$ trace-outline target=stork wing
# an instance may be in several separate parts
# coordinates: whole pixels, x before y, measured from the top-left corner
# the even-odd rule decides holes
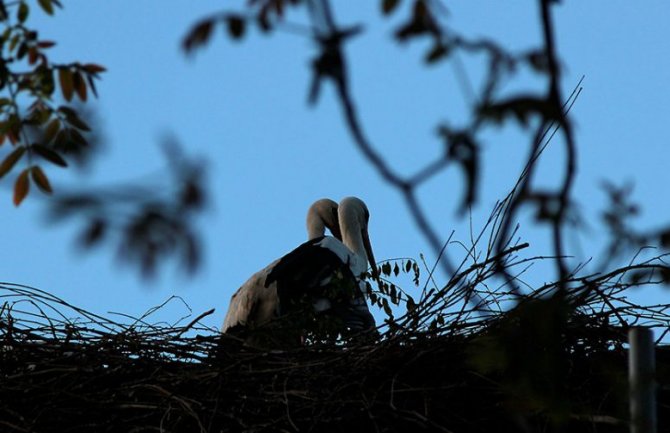
[[[221,332],[227,332],[231,329],[238,326],[249,327],[255,327],[266,323],[276,316],[278,302],[277,297],[276,286],[265,287],[263,284],[269,272],[276,262],[273,263],[253,275],[232,295],[229,306]]]

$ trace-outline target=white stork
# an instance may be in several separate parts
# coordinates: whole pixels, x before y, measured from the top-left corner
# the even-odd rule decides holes
[[[258,327],[274,319],[277,308],[277,297],[275,288],[268,289],[264,287],[267,276],[280,259],[277,259],[268,266],[252,275],[232,296],[222,329],[223,333],[235,327]],[[315,201],[308,210],[306,221],[308,240],[324,237],[326,227],[336,238],[341,239],[338,217],[338,204],[332,200],[325,198]]]
[[[236,325],[246,328],[254,328],[278,318],[288,318],[299,325],[319,330],[322,323],[331,322],[338,333],[346,334],[375,329],[375,322],[365,302],[362,278],[368,267],[368,260],[374,271],[376,266],[368,235],[369,212],[361,199],[348,197],[341,201],[337,212],[342,242],[335,237],[321,236],[309,240],[251,277],[233,296],[228,314],[224,323],[223,332],[233,330]],[[317,218],[311,207],[308,215],[308,236],[325,233],[323,226],[330,227],[331,221],[321,213]],[[316,221],[309,227],[310,219]],[[324,224],[319,229],[318,220]],[[336,228],[333,233],[338,234]]]

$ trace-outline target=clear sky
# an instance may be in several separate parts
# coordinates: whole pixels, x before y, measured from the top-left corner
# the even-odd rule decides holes
[[[304,216],[311,201],[355,195],[365,200],[371,212],[370,233],[377,260],[425,255],[430,263],[435,256],[416,229],[398,193],[386,185],[358,153],[344,127],[339,108],[329,87],[314,108],[306,106],[310,57],[316,52],[308,38],[283,32],[267,38],[252,30],[240,44],[217,36],[207,49],[188,59],[178,47],[190,24],[227,3],[233,9],[242,2],[155,0],[62,0],[66,8],[51,19],[35,8],[30,19],[43,38],[58,41],[50,57],[55,62],[83,61],[99,63],[109,68],[99,83],[98,109],[106,145],[88,173],[56,175],[55,188],[78,183],[83,186],[112,184],[153,174],[165,165],[159,144],[164,135],[173,134],[190,155],[206,160],[212,205],[200,221],[206,250],[203,270],[191,279],[168,267],[153,281],[142,280],[132,267],[120,266],[111,247],[85,253],[73,245],[79,224],[54,224],[46,218],[44,203],[33,194],[18,210],[11,203],[10,183],[4,178],[0,204],[3,226],[0,280],[38,287],[94,312],[119,311],[136,316],[174,294],[183,297],[197,314],[215,306],[217,310],[205,323],[219,327],[231,295],[248,276],[305,240]],[[670,2],[656,0],[640,3],[623,2],[565,1],[554,8],[564,77],[563,90],[566,95],[585,74],[584,92],[572,112],[579,149],[579,166],[575,193],[593,230],[572,236],[567,248],[582,261],[599,253],[598,215],[606,200],[599,183],[605,179],[635,182],[635,196],[642,204],[641,226],[654,228],[670,221],[670,203],[667,199],[670,153],[666,127],[670,94]],[[409,174],[441,151],[433,130],[440,120],[465,120],[468,102],[449,62],[427,69],[420,61],[427,47],[423,42],[399,47],[390,37],[403,12],[388,20],[380,18],[378,2],[333,1],[339,23],[366,23],[365,33],[347,45],[354,94],[371,140],[397,170]],[[495,37],[508,48],[523,49],[541,44],[536,1],[488,1],[447,2],[453,27],[469,35]],[[496,199],[504,197],[520,171],[528,139],[509,128],[490,131],[485,137],[483,190],[473,216],[474,228],[481,225]],[[429,182],[420,192],[430,218],[445,239],[455,229],[455,239],[468,240],[468,222],[456,214],[462,187],[460,172],[455,167]],[[552,146],[547,153],[539,177],[548,186],[555,185],[561,146]],[[534,254],[548,253],[545,231],[535,229],[524,219],[520,235],[531,242]],[[537,77],[523,73],[504,90],[538,89]],[[475,86],[481,74],[481,64],[468,60],[465,65]],[[184,309],[166,309],[161,319],[177,320]],[[306,22],[301,12],[292,14],[291,21]],[[531,277],[539,281],[551,278],[540,273]],[[666,292],[658,292],[648,300],[659,300]]]

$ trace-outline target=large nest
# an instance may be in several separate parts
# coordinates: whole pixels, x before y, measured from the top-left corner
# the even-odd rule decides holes
[[[643,307],[630,303],[624,295],[629,286],[663,281],[665,267],[648,262],[603,275],[576,278],[545,286],[523,295],[485,284],[501,263],[511,264],[516,246],[502,262],[498,256],[472,265],[439,290],[427,290],[402,318],[388,319],[379,342],[315,344],[288,350],[263,350],[200,325],[199,316],[184,326],[150,325],[148,317],[118,322],[78,309],[44,291],[11,284],[0,285],[2,311],[0,317],[0,430],[21,432],[95,432],[344,431],[442,431],[449,432],[538,431],[627,431],[627,328],[633,324],[667,329],[670,322],[667,305]],[[670,350],[662,344],[658,346],[658,381],[668,383]],[[660,387],[659,424],[668,427],[668,389]],[[386,284],[376,303],[392,289]],[[476,294],[479,300],[476,305],[470,301]],[[403,297],[395,292],[393,301]]]

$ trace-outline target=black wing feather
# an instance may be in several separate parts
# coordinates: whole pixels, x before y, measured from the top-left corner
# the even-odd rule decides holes
[[[367,308],[358,280],[354,275],[348,264],[343,262],[334,252],[317,244],[325,238],[321,237],[305,242],[279,260],[267,277],[265,283],[266,288],[276,281],[278,300],[278,315],[283,316],[306,307],[310,308],[315,301],[324,298],[330,301],[332,308],[327,313],[341,319],[346,327],[352,330],[361,330],[374,328],[375,324],[374,319]]]

